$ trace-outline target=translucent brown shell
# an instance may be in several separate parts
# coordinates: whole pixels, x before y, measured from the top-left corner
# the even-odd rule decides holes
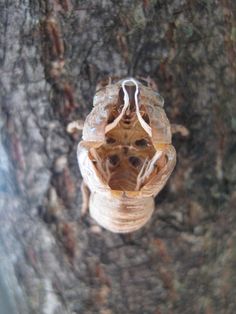
[[[176,163],[176,155],[175,150],[171,143],[171,128],[163,107],[164,102],[162,97],[149,86],[145,86],[135,79],[127,78],[104,86],[97,91],[94,97],[94,107],[85,122],[83,132],[83,139],[78,146],[78,160],[81,172],[85,183],[91,191],[89,207],[91,216],[103,227],[113,232],[120,233],[131,232],[140,228],[148,221],[154,211],[154,198],[164,186]]]

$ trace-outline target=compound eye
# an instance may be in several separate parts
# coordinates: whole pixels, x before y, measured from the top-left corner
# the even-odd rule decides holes
[[[120,160],[118,156],[114,154],[114,155],[109,156],[108,159],[111,166],[116,166],[119,162]]]
[[[138,139],[140,140],[136,140],[135,143],[136,146],[143,148],[148,146],[148,143],[146,139]]]
[[[141,159],[135,156],[130,156],[129,158],[129,162],[132,166],[136,168],[140,166],[142,162]]]
[[[116,140],[114,138],[110,137],[106,137],[106,143],[108,144],[112,144],[116,143]]]

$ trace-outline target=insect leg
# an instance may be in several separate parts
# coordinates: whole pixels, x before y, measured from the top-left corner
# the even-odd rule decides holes
[[[181,136],[185,137],[189,135],[189,131],[185,126],[178,124],[171,124],[171,132],[172,134],[179,133],[181,134]]]
[[[82,131],[84,126],[84,121],[80,120],[76,120],[78,121],[74,121],[68,124],[67,127],[67,132],[73,134],[71,133],[75,133],[77,131]]]
[[[89,208],[90,191],[88,187],[85,183],[84,180],[83,180],[81,184],[82,201],[81,211],[81,215],[84,216],[87,212]]]

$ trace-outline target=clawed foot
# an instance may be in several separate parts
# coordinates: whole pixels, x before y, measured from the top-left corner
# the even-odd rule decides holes
[[[172,134],[180,133],[181,136],[185,137],[189,136],[190,132],[189,131],[185,126],[177,124],[171,124],[171,130]]]
[[[71,134],[76,133],[74,132],[82,131],[84,126],[84,121],[80,120],[75,120],[77,121],[74,121],[68,124],[67,127],[67,132]]]

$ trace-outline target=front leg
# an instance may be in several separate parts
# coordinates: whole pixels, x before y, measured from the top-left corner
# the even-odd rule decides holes
[[[89,209],[89,205],[90,195],[91,193],[88,187],[83,180],[81,184],[82,202],[81,211],[81,215],[82,217],[86,215]],[[102,232],[102,228],[93,220],[91,222],[90,230],[92,233],[99,234]]]
[[[81,216],[85,216],[87,214],[89,207],[90,191],[88,187],[85,183],[84,180],[83,180],[81,184],[82,201],[81,212]]]
[[[84,125],[84,121],[80,120],[75,120],[77,121],[74,121],[68,124],[67,127],[67,132],[71,134],[72,134],[79,131],[80,133],[83,129]]]
[[[171,124],[171,133],[174,134],[179,133],[182,135],[180,136],[187,137],[189,135],[189,131],[185,126],[178,124]]]

